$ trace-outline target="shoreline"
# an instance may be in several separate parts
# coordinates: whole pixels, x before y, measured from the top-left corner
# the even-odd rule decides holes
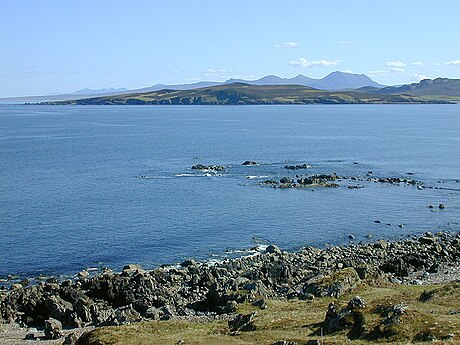
[[[47,319],[52,318],[59,320],[68,332],[89,330],[93,327],[121,325],[148,320],[199,320],[222,319],[234,314],[241,303],[260,303],[265,300],[307,300],[327,297],[338,298],[366,282],[379,280],[398,285],[438,285],[460,280],[460,233],[449,233],[439,232],[435,234],[428,233],[403,240],[390,241],[380,240],[374,242],[322,248],[306,247],[296,252],[284,252],[274,245],[269,245],[263,253],[210,263],[186,260],[178,267],[166,266],[147,271],[134,264],[126,265],[121,273],[106,271],[91,277],[82,272],[78,279],[59,282],[43,282],[27,287],[13,285],[9,291],[0,291],[0,309],[3,333],[0,339],[0,343],[5,339],[27,342],[16,338],[7,338],[19,334],[18,329],[4,324],[15,324],[42,329]]]
[[[60,284],[64,282],[80,280],[82,272],[86,278],[93,278],[102,274],[107,273],[119,274],[123,273],[123,267],[132,264],[124,264],[123,266],[116,268],[112,266],[85,266],[68,273],[56,272],[45,272],[35,275],[33,273],[27,274],[19,272],[0,276],[0,293],[9,291],[14,284],[21,284],[23,288],[41,284],[52,283]],[[242,249],[234,248],[230,249],[228,248],[218,254],[213,254],[206,258],[187,257],[180,261],[165,263],[149,266],[136,263],[133,265],[139,265],[143,271],[154,271],[158,269],[170,270],[171,269],[180,269],[182,263],[190,260],[200,265],[211,267],[215,265],[220,265],[231,261],[254,257],[266,253],[266,249],[270,244],[268,240],[257,238],[252,245]],[[378,241],[382,240],[389,243],[417,239],[427,232],[421,230],[417,232],[406,234],[396,234],[390,237],[375,238],[370,234],[359,236],[353,233],[351,233],[335,243],[331,243],[327,242],[318,244],[305,245],[287,249],[282,249],[282,253],[287,253],[294,254],[300,252],[305,248],[314,248],[323,251],[335,247],[341,248],[343,247],[371,245]],[[448,230],[439,232],[450,234],[456,233],[456,231]]]

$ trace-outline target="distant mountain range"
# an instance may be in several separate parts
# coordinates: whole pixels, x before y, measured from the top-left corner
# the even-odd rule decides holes
[[[319,79],[310,78],[300,74],[292,78],[281,78],[272,74],[256,80],[230,79],[224,82],[202,82],[172,85],[158,84],[145,88],[130,90],[123,88],[113,89],[115,88],[93,90],[89,89],[83,89],[71,94],[9,98],[0,99],[0,103],[22,103],[72,101],[108,97],[113,100],[118,99],[144,99],[142,95],[147,95],[151,102],[158,99],[156,91],[165,90],[164,95],[171,96],[171,91],[187,91],[191,90],[199,94],[205,89],[210,92],[208,89],[220,86],[226,91],[226,86],[237,84],[257,86],[301,86],[308,89],[313,89],[317,92],[322,92],[321,99],[329,93],[339,93],[353,98],[352,103],[360,99],[365,100],[369,99],[369,95],[373,95],[374,99],[378,99],[382,102],[386,102],[391,99],[397,102],[396,98],[377,98],[378,96],[401,95],[410,96],[411,102],[415,100],[442,101],[460,102],[460,79],[439,78],[422,80],[421,82],[406,85],[390,86],[380,85],[365,75],[340,72],[333,72],[323,78]],[[294,102],[303,102],[297,92],[299,88],[291,88],[292,93],[288,98],[297,100]],[[201,99],[205,102],[211,98],[207,96]],[[312,100],[308,97],[303,100],[308,103]],[[255,97],[252,102],[257,103],[259,98]],[[190,97],[185,94],[181,94],[184,99]],[[273,96],[274,89],[268,93]],[[83,102],[68,102],[81,104]],[[266,99],[261,102],[270,102]],[[356,94],[360,94],[359,98]]]
[[[110,94],[125,93],[130,90],[126,88],[112,88],[92,89],[87,88],[76,91],[72,94],[77,95],[97,95]]]
[[[231,79],[225,82],[226,84],[238,82],[254,85],[298,85],[310,87],[321,90],[331,91],[356,89],[358,88],[365,87],[384,88],[385,86],[377,83],[364,74],[355,74],[337,71],[333,72],[321,79],[316,79],[307,77],[301,74],[292,78],[283,78],[273,75],[266,76],[257,80],[249,81],[251,80]]]
[[[273,75],[269,75],[256,80],[230,79],[224,82],[209,82],[205,81],[187,84],[176,84],[172,85],[162,84],[157,84],[144,88],[129,90],[125,88],[120,88],[116,89],[112,88],[98,89],[82,89],[70,94],[47,95],[43,96],[17,97],[4,98],[0,100],[4,102],[9,100],[17,102],[34,102],[51,101],[72,100],[86,97],[99,96],[105,96],[136,93],[141,93],[161,90],[162,89],[185,90],[229,84],[239,82],[254,85],[300,85],[328,91],[337,90],[349,90],[364,87],[381,88],[386,87],[377,83],[364,74],[355,74],[336,71],[320,79],[309,78],[301,74],[292,78],[283,78]]]
[[[96,105],[243,105],[266,104],[376,104],[399,103],[440,103],[436,101],[425,100],[419,97],[404,95],[380,95],[346,91],[327,91],[299,85],[252,85],[245,83],[236,82],[229,84],[225,84],[187,90],[179,90],[165,89],[134,94],[115,95],[56,102],[47,102],[42,104],[59,104]]]

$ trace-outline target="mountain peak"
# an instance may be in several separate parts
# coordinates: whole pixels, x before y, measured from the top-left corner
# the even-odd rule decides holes
[[[372,87],[380,88],[385,87],[377,83],[364,74],[356,74],[347,72],[335,71],[329,74],[315,83],[314,87],[321,89],[328,90],[333,90],[354,89],[371,86]]]

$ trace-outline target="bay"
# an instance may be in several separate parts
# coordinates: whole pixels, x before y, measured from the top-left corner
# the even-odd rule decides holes
[[[42,106],[0,105],[0,275],[73,274],[84,268],[107,266],[118,270],[126,263],[136,262],[150,268],[163,263],[176,263],[186,258],[203,259],[221,259],[260,243],[276,243],[284,250],[296,250],[304,245],[346,244],[350,233],[359,241],[402,237],[426,231],[459,231],[460,225],[460,105],[336,105],[280,106]],[[283,165],[304,163],[314,166],[308,171],[295,173],[336,173],[346,176],[364,176],[371,171],[373,176],[413,178],[437,189],[370,183],[361,189],[336,188],[294,189],[275,189],[258,184],[265,178],[280,178],[291,174]],[[191,165],[198,164],[226,165],[226,170],[220,174],[206,174],[191,170]],[[240,166],[246,159],[262,163],[253,167]],[[445,210],[437,210],[440,203],[446,204]]]

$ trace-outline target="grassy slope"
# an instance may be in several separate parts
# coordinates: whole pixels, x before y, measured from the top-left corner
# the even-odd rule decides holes
[[[415,97],[402,95],[383,95],[369,94],[354,92],[328,92],[297,85],[264,85],[262,86],[237,83],[189,90],[163,90],[145,93],[120,95],[108,97],[98,97],[74,101],[64,102],[59,104],[140,104],[144,103],[159,104],[299,104],[322,103],[330,104],[365,103],[391,103],[412,102],[423,101]]]
[[[158,321],[146,322],[117,327],[104,327],[88,333],[83,344],[125,345],[150,344],[174,344],[180,340],[187,344],[269,344],[281,340],[292,340],[302,344],[311,339],[323,340],[323,344],[365,344],[399,342],[407,343],[413,341],[416,334],[422,331],[434,334],[438,339],[449,334],[454,334],[453,340],[446,341],[436,340],[433,344],[454,344],[460,342],[460,315],[449,315],[450,310],[460,310],[460,282],[441,287],[437,286],[415,286],[387,285],[361,286],[352,293],[335,300],[340,306],[344,306],[351,297],[358,294],[369,304],[363,311],[367,330],[372,330],[382,319],[375,311],[376,306],[403,303],[410,307],[408,312],[392,337],[377,340],[365,339],[348,340],[347,331],[321,337],[319,330],[329,303],[334,300],[330,298],[315,299],[311,301],[289,300],[269,300],[267,310],[261,310],[249,305],[239,305],[239,312],[245,313],[258,310],[255,319],[256,330],[252,332],[243,332],[236,336],[229,335],[226,321],[216,321],[208,323],[177,321]],[[421,293],[427,291],[437,291],[430,300],[423,302],[419,300]]]

